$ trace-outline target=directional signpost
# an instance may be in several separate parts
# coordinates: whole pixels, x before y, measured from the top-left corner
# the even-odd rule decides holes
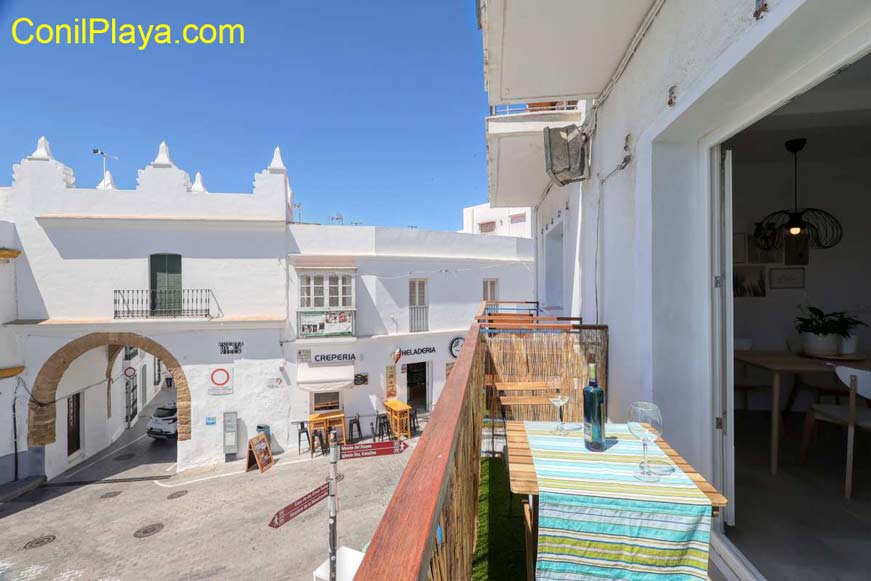
[[[351,445],[345,445],[341,447],[341,459],[349,459],[364,458],[376,456],[390,455],[399,454],[408,448],[408,444],[403,441],[393,441],[355,444]]]
[[[287,522],[298,516],[308,509],[327,497],[329,493],[329,483],[325,483],[277,512],[270,521],[269,526],[273,528],[278,528]]]

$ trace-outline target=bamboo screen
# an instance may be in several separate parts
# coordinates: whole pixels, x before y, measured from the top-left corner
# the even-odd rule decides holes
[[[604,326],[579,326],[570,332],[546,330],[498,331],[487,334],[486,369],[489,383],[543,381],[556,377],[570,394],[569,402],[563,407],[563,419],[568,422],[579,422],[583,420],[582,388],[588,383],[588,363],[597,363],[598,369],[599,385],[608,393],[608,328]],[[557,420],[556,407],[549,405],[516,405],[506,412],[508,419],[523,420]],[[491,418],[501,417],[498,399],[491,389],[488,396]],[[531,390],[512,393],[512,395],[542,395],[542,391]]]

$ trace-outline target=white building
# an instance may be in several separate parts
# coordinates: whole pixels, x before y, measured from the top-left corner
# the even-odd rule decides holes
[[[463,208],[463,233],[486,234],[527,238],[531,238],[533,230],[531,208],[515,207],[493,207],[488,203]]]
[[[421,409],[430,409],[437,400],[465,332],[464,324],[477,312],[483,299],[497,299],[502,287],[519,290],[526,298],[532,295],[532,258],[530,241],[516,238],[500,238],[413,229],[292,224],[289,228],[289,257],[290,331],[287,357],[291,367],[296,367],[296,381],[300,388],[291,406],[298,419],[304,419],[310,411],[329,409],[338,401],[348,413],[364,416],[366,426],[374,417],[373,399],[380,405],[384,386],[393,383],[394,353],[398,348],[402,354],[395,373],[395,386],[398,398]]]
[[[621,422],[633,400],[657,401],[663,411],[666,440],[728,497],[729,506],[716,528],[747,525],[757,513],[778,522],[767,529],[796,533],[792,523],[776,521],[773,502],[747,502],[752,486],[736,498],[733,325],[765,347],[784,350],[797,303],[813,300],[830,310],[856,309],[867,316],[867,281],[854,265],[867,263],[867,209],[852,179],[867,165],[867,146],[856,145],[867,132],[867,64],[856,62],[871,51],[871,3],[804,0],[663,1],[563,0],[541,3],[490,0],[480,2],[485,77],[491,108],[507,104],[522,112],[487,118],[489,197],[492,206],[530,206],[534,208],[539,301],[554,310],[610,326],[610,416]],[[783,140],[808,135],[809,173],[816,169],[818,197],[803,203],[836,211],[844,227],[844,243],[832,250],[812,250],[805,294],[796,290],[762,302],[733,299],[733,263],[747,262],[733,250],[733,234],[749,233],[766,212],[792,207],[792,162],[783,149]],[[545,171],[543,128],[576,124],[585,132],[588,164],[584,181],[559,187]],[[770,540],[744,530],[741,550],[725,535],[717,533],[712,544],[719,568],[740,579],[758,575],[747,557],[756,543],[754,563],[784,578],[807,578],[808,570],[785,568],[796,564],[764,562],[777,553]],[[521,107],[524,102],[586,100],[586,113]],[[851,64],[858,68],[813,89]],[[798,537],[786,541],[796,554],[817,552],[797,548]],[[844,281],[843,292],[829,292],[835,281]],[[821,500],[815,497],[799,501],[814,506]],[[818,522],[813,539],[825,537]],[[841,255],[850,249],[853,268]]]
[[[97,188],[77,188],[72,170],[53,157],[48,142],[41,138],[36,150],[13,168],[13,185],[0,189],[0,380],[1,425],[11,425],[11,399],[16,396],[20,477],[42,472],[50,479],[98,452],[114,441],[137,415],[156,392],[156,359],[172,374],[177,392],[179,437],[177,452],[179,470],[242,456],[258,424],[270,424],[275,443],[284,448],[297,446],[293,420],[306,420],[312,411],[340,406],[349,416],[371,416],[385,394],[390,355],[398,348],[403,354],[392,383],[399,397],[428,408],[437,400],[452,356],[451,347],[485,296],[498,297],[502,284],[527,297],[532,297],[532,253],[530,240],[384,228],[289,224],[292,194],[278,149],[268,167],[254,176],[253,193],[213,193],[174,164],[164,143],[155,160],[140,172],[135,190],[117,190],[109,173]],[[15,443],[11,429],[0,434],[0,464],[4,481],[12,478]],[[224,449],[224,413],[236,413],[237,447]],[[126,346],[139,352],[130,360],[119,355]],[[123,378],[129,366],[138,372],[134,383]]]

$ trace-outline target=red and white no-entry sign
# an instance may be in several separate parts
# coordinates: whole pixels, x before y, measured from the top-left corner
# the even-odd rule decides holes
[[[208,391],[210,395],[221,395],[228,394],[233,392],[233,369],[229,366],[217,367],[210,372],[209,381],[209,386]]]

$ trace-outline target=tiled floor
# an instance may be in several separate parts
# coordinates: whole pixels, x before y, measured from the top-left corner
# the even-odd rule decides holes
[[[846,430],[833,425],[821,423],[806,464],[799,464],[799,451],[804,415],[790,414],[785,423],[785,431],[781,439],[780,471],[775,477],[768,472],[769,429],[769,412],[738,412],[736,416],[736,527],[727,529],[727,535],[769,580],[855,580],[871,578],[871,434],[857,431],[854,471],[853,500],[847,501],[843,496],[846,450]]]

